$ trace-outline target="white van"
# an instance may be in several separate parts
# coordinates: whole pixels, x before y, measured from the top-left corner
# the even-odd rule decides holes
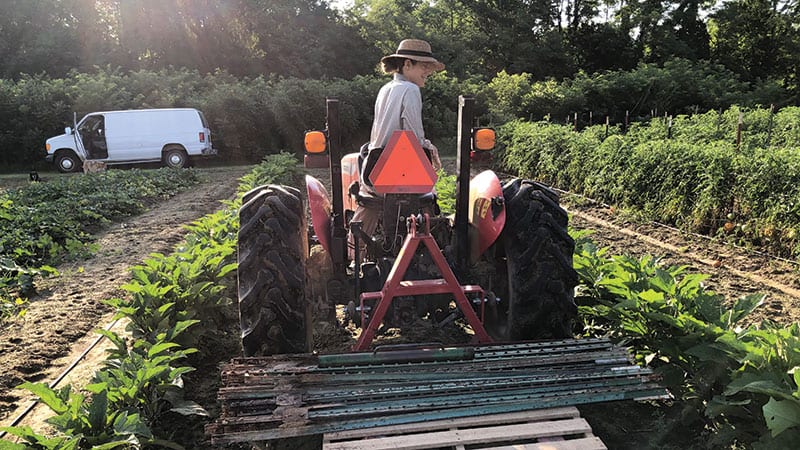
[[[206,120],[199,110],[188,108],[152,109],[98,112],[89,113],[75,125],[76,131],[67,126],[65,134],[46,139],[47,161],[54,162],[60,172],[70,172],[79,170],[84,160],[98,160],[110,165],[121,164],[160,162],[169,167],[180,168],[187,166],[190,158],[216,155],[217,151],[211,147],[211,133]]]

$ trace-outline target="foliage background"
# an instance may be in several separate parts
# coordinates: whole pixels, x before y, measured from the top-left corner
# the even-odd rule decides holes
[[[556,122],[578,119],[579,127],[606,120],[616,124],[657,116],[739,106],[797,105],[800,74],[800,8],[798,0],[684,1],[680,2],[569,0],[354,0],[338,10],[325,0],[163,0],[0,0],[0,167],[12,171],[43,164],[43,141],[88,112],[127,108],[186,106],[201,108],[212,123],[215,143],[225,160],[259,161],[265,154],[284,150],[297,153],[302,131],[324,125],[324,96],[337,96],[344,102],[347,145],[357,146],[368,134],[374,96],[384,79],[376,70],[380,56],[392,52],[403,37],[429,39],[437,56],[447,64],[447,72],[430,81],[425,89],[427,133],[447,154],[449,150],[458,93],[474,94],[490,101],[482,123],[502,123],[512,118],[539,119],[547,117]]]

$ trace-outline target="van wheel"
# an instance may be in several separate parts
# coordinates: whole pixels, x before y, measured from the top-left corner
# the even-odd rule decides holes
[[[188,157],[185,151],[181,148],[168,148],[164,154],[164,163],[167,167],[174,168],[185,168],[188,164]]]
[[[58,155],[55,161],[58,170],[62,173],[69,173],[78,171],[82,165],[81,160],[73,153],[69,152],[65,152]]]

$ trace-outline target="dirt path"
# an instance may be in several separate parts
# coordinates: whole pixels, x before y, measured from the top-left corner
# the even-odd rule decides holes
[[[248,171],[250,167],[201,168],[201,183],[138,216],[117,224],[98,237],[99,252],[90,260],[58,266],[61,276],[41,281],[38,285],[39,295],[32,299],[25,318],[3,324],[0,332],[0,424],[5,425],[14,418],[20,406],[28,400],[27,391],[13,388],[24,381],[51,382],[97,336],[92,330],[110,323],[111,309],[101,301],[123,294],[119,287],[128,280],[130,267],[140,263],[152,252],[169,253],[185,234],[181,226],[219,209],[221,200],[232,199],[238,185],[238,179]]]

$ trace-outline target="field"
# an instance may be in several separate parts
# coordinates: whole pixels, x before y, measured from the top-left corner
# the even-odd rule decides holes
[[[31,299],[27,313],[21,318],[4,323],[0,331],[0,366],[4,368],[0,380],[0,418],[5,425],[31,397],[25,390],[13,389],[24,381],[51,383],[96,337],[95,329],[109,326],[114,310],[101,301],[124,294],[120,287],[129,280],[131,266],[141,263],[150,253],[170,253],[186,234],[185,225],[220,208],[222,200],[229,200],[234,196],[239,178],[250,168],[246,167],[224,168],[204,169],[198,186],[156,205],[147,212],[116,224],[95,237],[99,248],[91,259],[63,264],[58,267],[61,276],[41,280],[37,287],[38,295]],[[89,379],[97,365],[105,356],[102,351],[92,352],[85,368],[76,380],[74,370],[66,380],[83,384]],[[27,182],[11,176],[4,176],[3,185],[13,187]]]
[[[182,226],[221,208],[220,201],[233,198],[240,178],[250,167],[202,169],[200,184],[172,198],[153,205],[146,213],[117,223],[97,237],[98,249],[92,259],[59,265],[60,276],[39,281],[37,297],[32,298],[25,316],[5,323],[0,333],[0,364],[4,369],[0,379],[0,420],[4,426],[18,415],[31,397],[26,391],[13,388],[24,381],[51,382],[96,338],[93,329],[109,326],[113,310],[102,300],[128,295],[121,287],[131,279],[131,267],[141,263],[152,253],[169,254],[186,233]],[[690,267],[690,271],[711,274],[706,285],[730,300],[759,291],[768,295],[766,302],[748,320],[770,319],[783,324],[795,323],[800,315],[796,263],[769,257],[651,223],[636,221],[610,207],[594,204],[578,197],[564,195],[565,204],[572,214],[572,228],[593,230],[592,239],[601,246],[608,246],[612,254],[654,255],[666,264]],[[673,434],[680,422],[669,423],[671,416],[652,407],[627,403],[623,405],[601,405],[582,408],[582,415],[588,419],[599,436],[612,448],[628,446],[647,447],[655,437]],[[237,343],[229,339],[223,344],[207,340],[200,345],[220,345],[216,349],[202,348],[200,353],[216,357],[193,361],[198,370],[186,377],[189,396],[214,414],[217,363],[235,355]],[[86,383],[105,356],[101,350],[94,348],[60,385]],[[189,448],[205,448],[198,421],[190,422],[195,427],[173,437]],[[22,424],[41,426],[42,418],[49,414],[45,407],[39,409]],[[608,420],[620,408],[632,414]],[[167,416],[163,429],[180,428],[171,425]],[[347,345],[342,341],[337,351]]]

